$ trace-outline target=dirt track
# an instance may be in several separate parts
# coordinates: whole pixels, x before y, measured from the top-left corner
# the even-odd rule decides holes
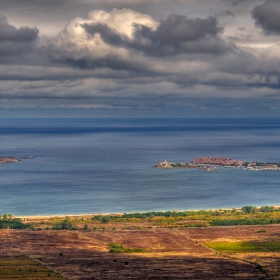
[[[163,229],[153,230],[117,230],[77,231],[52,231],[44,230],[38,231],[0,230],[0,256],[9,256],[24,255],[40,261],[69,279],[279,279],[280,252],[268,252],[244,254],[236,254],[228,256],[219,254],[203,244],[208,241],[219,240],[276,240],[280,241],[280,226],[248,226],[246,227],[193,228],[180,230]],[[134,254],[108,254],[110,242],[120,243],[129,248],[140,247],[146,249],[148,253]],[[265,274],[257,268],[255,262],[269,269],[269,273]],[[258,232],[265,227],[266,232]]]

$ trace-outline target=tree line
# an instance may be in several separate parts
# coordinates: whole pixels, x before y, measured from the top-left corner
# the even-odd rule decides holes
[[[0,229],[29,229],[31,228],[30,224],[24,224],[20,219],[14,218],[13,217],[11,214],[2,214],[4,215],[0,215]]]

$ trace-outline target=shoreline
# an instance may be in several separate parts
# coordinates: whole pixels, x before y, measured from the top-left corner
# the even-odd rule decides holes
[[[94,213],[74,214],[60,214],[40,215],[13,215],[15,218],[31,220],[41,219],[62,218],[67,217],[65,216],[72,217],[89,217],[101,215],[102,216],[108,216],[112,215],[112,216],[116,215],[117,216],[126,214],[141,213],[141,214],[153,212],[162,212],[162,213],[170,211],[181,212],[194,211],[192,212],[203,211],[230,211],[234,209],[239,210],[244,206],[241,207],[223,208],[216,209],[218,208],[208,209],[193,209],[185,210],[179,209],[155,211],[127,212],[106,213]],[[266,205],[267,206],[272,206],[276,209],[280,209],[280,205]],[[258,209],[265,205],[257,206],[253,205],[249,206],[254,206]]]

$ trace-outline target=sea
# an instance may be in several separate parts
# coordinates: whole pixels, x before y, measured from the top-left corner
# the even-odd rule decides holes
[[[182,119],[174,118],[100,119],[79,118],[75,119],[18,119],[0,119],[0,156],[8,156],[20,158],[18,163],[0,164],[0,214],[12,214],[17,216],[32,215],[55,215],[115,213],[180,210],[219,209],[247,206],[280,205],[280,171],[251,171],[220,167],[214,172],[207,172],[201,169],[158,169],[153,167],[159,162],[166,160],[172,162],[191,162],[194,158],[203,156],[216,157],[228,157],[239,160],[265,162],[280,162],[280,119],[237,119],[216,118]]]

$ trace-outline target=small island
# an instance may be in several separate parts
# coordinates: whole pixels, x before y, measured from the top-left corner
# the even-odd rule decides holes
[[[20,161],[19,160],[19,159],[14,157],[10,157],[0,156],[0,164],[7,163],[11,163]]]
[[[210,171],[214,170],[217,166],[230,167],[242,169],[247,170],[280,170],[280,163],[274,163],[266,162],[268,163],[258,162],[246,162],[229,158],[213,157],[197,157],[199,158],[195,158],[192,162],[188,163],[182,163],[170,162],[166,161],[166,160],[155,165],[156,168],[202,168],[206,170],[206,171]]]

